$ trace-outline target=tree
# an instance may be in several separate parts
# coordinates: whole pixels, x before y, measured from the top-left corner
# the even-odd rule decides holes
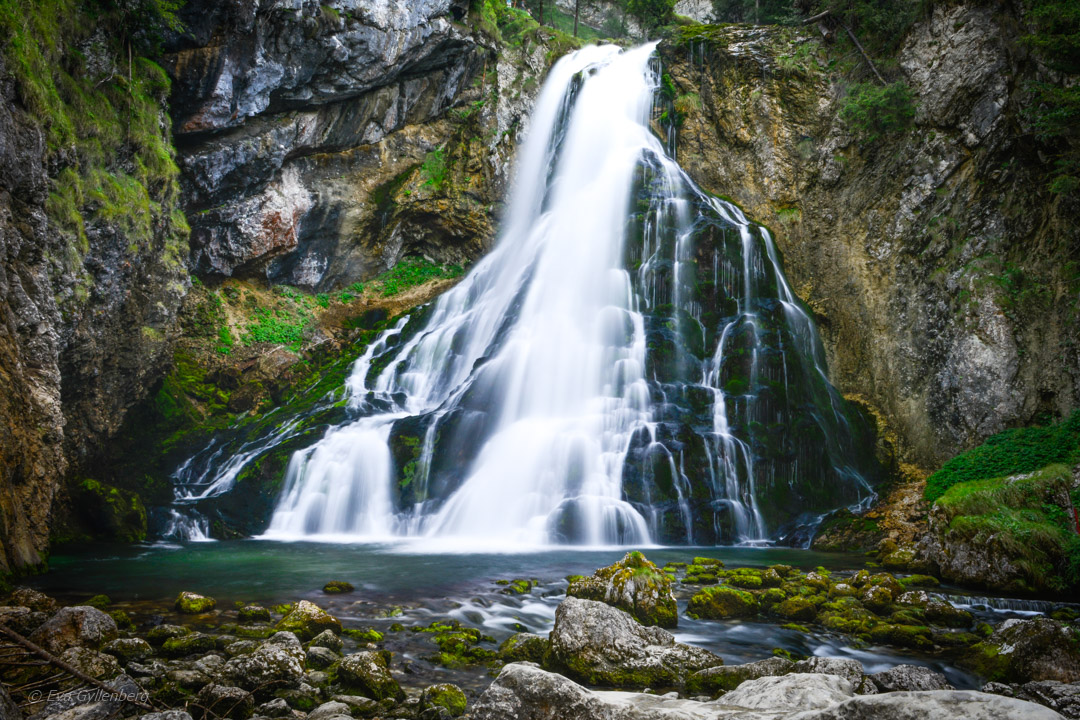
[[[637,20],[644,29],[648,31],[669,23],[673,20],[675,0],[627,0],[626,7],[628,13]]]

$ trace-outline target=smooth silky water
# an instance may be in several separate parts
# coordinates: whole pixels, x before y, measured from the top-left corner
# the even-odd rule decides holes
[[[236,491],[242,469],[304,432],[305,417],[284,417],[262,437],[218,438],[175,470],[176,504],[156,510],[158,546],[88,549],[78,554],[58,554],[35,584],[70,601],[104,592],[139,612],[157,612],[183,589],[214,595],[221,603],[317,600],[348,624],[387,628],[377,609],[400,604],[406,626],[450,615],[501,640],[515,631],[549,632],[569,574],[588,574],[637,545],[657,564],[705,553],[733,566],[784,563],[802,568],[859,569],[865,559],[775,546],[808,544],[818,521],[833,508],[862,508],[874,498],[873,438],[827,379],[824,354],[813,320],[789,287],[773,237],[733,205],[700,190],[665,150],[673,146],[652,45],[630,51],[593,45],[557,61],[537,100],[498,243],[452,290],[389,327],[355,363],[345,388],[312,410],[341,407],[346,420],[326,428],[320,440],[293,455],[273,514],[257,521],[263,539],[209,542],[217,499]],[[800,654],[855,656],[872,671],[904,661],[944,670],[957,686],[972,686],[974,679],[937,661],[881,648],[854,649],[835,636],[806,634],[755,622],[699,622],[680,616],[678,639],[708,648],[733,663],[763,659],[777,646]],[[538,578],[542,584],[528,596],[501,595],[495,579]],[[336,579],[351,581],[358,591],[340,599],[322,595],[317,588]]]

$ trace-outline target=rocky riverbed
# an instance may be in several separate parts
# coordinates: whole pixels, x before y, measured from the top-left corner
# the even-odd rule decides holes
[[[169,604],[93,597],[66,607],[39,591],[23,587],[13,592],[0,612],[4,635],[0,658],[9,717],[82,719],[155,715],[155,720],[220,717],[325,720],[329,718],[705,718],[1080,717],[1080,631],[1072,608],[1045,606],[1050,615],[1015,616],[995,624],[952,603],[933,587],[933,577],[820,569],[806,572],[785,565],[728,568],[709,556],[660,567],[636,552],[592,574],[558,581],[504,578],[474,590],[471,600],[398,604],[339,580],[293,603],[270,606],[226,601],[185,590]],[[703,627],[733,636],[757,622],[791,633],[839,638],[850,648],[893,647],[894,655],[879,650],[876,663],[863,663],[852,654],[830,656],[822,644],[809,656],[759,642],[754,662],[725,663],[719,643],[694,641]],[[942,660],[936,670],[924,661],[903,661],[907,651]],[[938,672],[948,667],[967,668],[969,675]]]

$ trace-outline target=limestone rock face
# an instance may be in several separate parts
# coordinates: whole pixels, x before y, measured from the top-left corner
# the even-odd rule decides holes
[[[928,469],[1008,427],[1030,423],[1041,411],[1060,416],[1080,404],[1080,362],[1071,299],[1024,299],[991,279],[1019,273],[1036,285],[1057,286],[1069,247],[1080,243],[1080,230],[1068,219],[1077,212],[1075,198],[1057,204],[1045,190],[1045,166],[1032,147],[1016,142],[1016,129],[1025,125],[1023,87],[1044,72],[1015,46],[1025,20],[1006,10],[965,2],[939,6],[912,28],[899,53],[900,69],[918,107],[913,128],[868,145],[838,115],[846,88],[833,82],[823,55],[791,69],[779,58],[813,50],[820,40],[808,31],[788,43],[770,28],[729,27],[702,41],[665,40],[659,50],[678,97],[697,95],[695,101],[676,103],[684,111],[677,139],[679,162],[706,190],[733,198],[751,217],[774,229],[792,287],[815,313],[834,383],[843,393],[859,396],[897,437],[881,450]]]
[[[691,673],[722,664],[722,659],[704,650],[675,642],[671,634],[658,628],[642,626],[627,613],[600,602],[569,597],[558,607],[554,627],[550,635],[552,663],[567,672],[569,676],[589,684],[619,687],[668,687],[681,685]]]

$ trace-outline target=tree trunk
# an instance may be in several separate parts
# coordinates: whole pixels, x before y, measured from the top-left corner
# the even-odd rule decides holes
[[[575,0],[574,26],[574,30],[573,34],[576,39],[578,32],[579,13],[580,5],[580,0]]]
[[[544,4],[543,0],[539,0],[539,23],[542,27],[544,24]]]

